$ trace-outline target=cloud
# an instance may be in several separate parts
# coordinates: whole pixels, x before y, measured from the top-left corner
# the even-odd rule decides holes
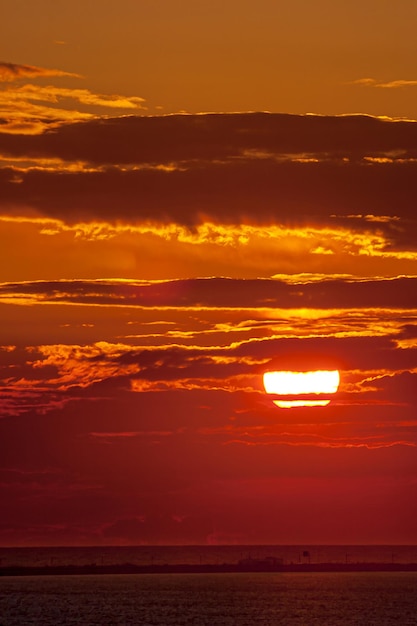
[[[15,81],[24,78],[29,78],[58,77],[64,76],[65,77],[69,77],[82,78],[79,74],[64,71],[56,69],[52,69],[29,65],[24,65],[5,62],[0,62],[0,81]]]
[[[366,117],[286,116],[261,114],[102,118],[90,117],[76,123],[65,117],[106,103],[89,91],[24,87],[15,101],[23,124],[30,105],[39,135],[2,134],[0,265],[6,281],[0,285],[0,375],[0,459],[7,472],[4,488],[8,519],[2,523],[3,537],[25,536],[27,541],[50,535],[48,540],[170,541],[204,541],[206,537],[260,531],[256,539],[274,536],[307,517],[320,497],[315,523],[331,538],[335,509],[342,509],[348,538],[352,511],[368,516],[370,534],[387,511],[386,502],[396,498],[409,530],[414,519],[416,466],[417,288],[415,195],[417,124]],[[341,389],[327,408],[279,410],[263,391],[262,376],[266,369],[329,367],[341,368]],[[396,506],[390,519],[401,526],[397,538],[405,535]],[[221,526],[213,530],[212,512],[220,516]],[[64,107],[69,99],[80,111]]]
[[[202,278],[161,281],[113,281],[109,280],[85,281],[43,281],[0,284],[0,298],[6,301],[26,302],[32,304],[37,302],[52,303],[65,302],[69,303],[148,307],[194,308],[201,310],[220,307],[231,309],[296,309],[308,307],[312,309],[363,309],[380,308],[392,310],[401,309],[417,309],[417,278],[411,276],[388,279],[367,279],[357,280],[350,278],[328,279],[324,281],[302,279],[297,283],[283,279],[262,279]]]
[[[241,159],[251,162],[272,159],[280,161],[294,161],[300,165],[315,165],[315,161],[336,161],[340,166],[344,158],[358,160],[365,156],[388,156],[408,158],[416,155],[417,124],[409,121],[396,121],[361,115],[344,116],[294,115],[262,113],[240,113],[236,114],[221,114],[117,117],[65,124],[38,136],[22,139],[1,137],[0,148],[12,155],[30,153],[36,150],[39,156],[81,160],[93,163],[124,164],[165,164],[206,161],[214,162]],[[117,100],[121,98],[123,102],[140,105],[141,99],[123,99],[119,96],[111,96]],[[59,92],[49,94],[46,87],[44,97],[57,97]],[[316,157],[311,161],[300,157]],[[28,96],[35,96],[30,90]]]
[[[0,91],[0,102],[1,132],[20,135],[40,134],[51,127],[51,123],[60,123],[70,120],[84,120],[94,117],[97,108],[105,108],[109,110],[143,109],[143,98],[132,96],[126,96],[111,94],[96,94],[87,89],[59,87],[53,85],[43,86],[31,84],[4,86]],[[24,78],[37,78],[59,76],[81,78],[81,76],[62,71],[7,63],[0,64],[0,82],[12,82]],[[90,110],[76,110],[86,108]]]
[[[87,89],[65,88],[50,86],[41,87],[36,85],[27,84],[20,87],[9,87],[0,91],[0,114],[2,121],[0,128],[3,133],[14,135],[34,135],[43,133],[46,129],[50,129],[53,125],[67,121],[76,121],[89,119],[95,117],[95,108],[120,109],[143,109],[143,98],[109,94],[96,94]],[[84,110],[78,110],[80,106],[92,109],[94,111]]]
[[[382,81],[372,78],[363,78],[352,81],[350,84],[353,84],[366,86],[380,88],[394,89],[406,87],[413,87],[417,86],[417,80],[407,80],[401,79],[390,81]]]
[[[0,133],[0,150],[6,163],[15,164],[0,170],[3,193],[0,206],[3,215],[20,216],[30,210],[71,227],[77,225],[80,236],[89,236],[87,223],[95,223],[90,229],[93,237],[110,237],[128,227],[183,243],[205,243],[209,245],[243,245],[259,235],[251,227],[264,227],[264,239],[273,241],[277,238],[288,254],[302,250],[320,257],[345,255],[405,259],[413,260],[417,241],[414,183],[417,173],[417,123],[385,120],[363,116],[326,117],[269,114],[177,115],[162,117],[89,118],[82,122],[57,123],[61,99],[69,95],[88,103],[140,106],[139,99],[96,95],[84,90],[45,88],[45,92],[34,89],[26,96],[50,99],[48,130],[40,133],[36,121],[42,118],[42,111],[33,110],[33,135]],[[315,154],[316,160],[299,160],[300,155]],[[112,226],[106,231],[96,225],[101,222]],[[33,100],[29,106],[38,107],[39,101]],[[89,117],[93,114],[83,111],[80,115]],[[79,113],[68,109],[69,116]]]
[[[330,257],[333,276],[356,277],[355,280],[375,276],[396,277],[402,275],[417,276],[417,253],[413,236],[416,221],[401,219],[401,229],[396,228],[397,219],[387,222],[370,221],[362,216],[354,217],[329,216],[329,225],[325,225],[324,216],[319,220],[317,216],[300,216],[295,226],[277,223],[261,223],[261,216],[256,216],[259,223],[217,223],[205,221],[194,226],[156,221],[130,222],[125,219],[112,222],[98,220],[69,223],[60,219],[37,216],[29,207],[21,207],[22,215],[0,215],[0,281],[20,281],[47,277],[51,279],[73,278],[86,279],[107,276],[129,279],[136,285],[137,278],[163,280],[167,277],[189,278],[191,266],[193,276],[225,276],[233,278],[287,278],[292,275],[297,284],[300,272],[309,272],[306,282],[312,281],[312,275],[328,273]],[[333,251],[331,256],[322,253],[321,248]],[[300,226],[303,218],[306,223],[305,227]],[[34,246],[37,251],[36,256],[31,251]]]
[[[333,243],[342,250],[347,239],[360,243],[362,231],[363,253],[383,253],[400,249],[404,240],[405,249],[415,249],[417,223],[414,214],[415,199],[413,182],[417,171],[417,164],[402,164],[391,167],[384,164],[356,165],[279,164],[268,161],[261,163],[230,163],[226,165],[211,164],[182,171],[139,170],[123,171],[113,168],[100,172],[60,172],[38,171],[20,172],[18,181],[14,170],[0,172],[3,190],[3,214],[19,216],[28,210],[28,206],[42,215],[71,224],[93,221],[115,222],[133,224],[178,224],[191,229],[203,224],[239,224],[245,238],[245,225],[278,225],[303,230],[303,237],[308,247],[309,226],[316,231],[314,248],[318,253],[323,246],[318,230],[323,228],[322,237],[327,240],[327,247],[332,245],[329,231],[337,237],[336,229],[341,228],[339,240]],[[369,221],[366,217],[357,218],[345,217],[356,213],[362,216],[372,212],[374,216],[391,214],[402,219],[402,223]],[[291,246],[290,238],[282,244]]]
[[[88,346],[51,344],[34,348],[28,347],[24,367],[18,365],[18,356],[15,365],[11,366],[3,386],[9,405],[14,402],[19,411],[27,411],[29,397],[29,407],[45,410],[49,404],[49,410],[55,408],[57,403],[82,398],[92,398],[128,392],[135,393],[202,390],[214,393],[220,391],[235,393],[252,394],[272,407],[272,399],[263,395],[262,376],[264,371],[278,370],[341,369],[342,381],[335,402],[344,405],[413,406],[416,400],[417,347],[398,350],[394,337],[382,337],[369,335],[358,337],[281,337],[274,335],[261,338],[230,342],[224,345],[189,345],[174,344],[142,346],[107,344],[101,342]],[[43,392],[44,404],[40,407],[32,399]],[[131,428],[125,432],[137,432]]]
[[[43,87],[28,84],[13,90],[9,89],[0,93],[6,100],[22,102],[27,101],[31,101],[55,104],[67,99],[71,99],[75,100],[81,104],[111,108],[130,109],[142,108],[143,98],[137,97],[130,97],[108,94],[96,94],[87,89],[65,88],[50,86]]]
[[[357,116],[335,118],[315,116],[289,116],[266,114],[241,114],[237,115],[219,115],[111,118],[55,126],[51,119],[49,131],[34,135],[0,134],[0,150],[16,167],[4,167],[0,173],[4,190],[0,208],[4,214],[19,216],[31,209],[44,216],[70,224],[94,222],[139,226],[152,230],[156,224],[166,227],[166,237],[185,241],[186,233],[169,231],[173,224],[189,229],[191,244],[197,228],[208,225],[199,231],[199,241],[218,243],[223,238],[218,227],[216,233],[212,225],[239,225],[240,231],[231,236],[243,240],[251,236],[249,226],[285,227],[303,232],[304,244],[318,256],[333,256],[342,250],[350,254],[380,256],[394,252],[403,256],[415,249],[416,233],[414,180],[417,174],[417,123],[397,122]],[[301,152],[318,154],[316,162],[301,162],[294,156]],[[268,153],[261,158],[255,152],[259,150]],[[299,241],[294,243],[294,249],[301,249]],[[225,231],[223,241],[230,237]],[[274,237],[280,233],[270,230]]]
[[[386,88],[393,89],[405,87],[413,87],[417,86],[417,80],[393,80],[395,81],[383,82],[379,83],[374,86],[381,88]]]

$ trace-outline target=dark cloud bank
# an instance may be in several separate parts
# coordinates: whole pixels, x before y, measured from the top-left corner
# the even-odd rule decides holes
[[[14,297],[32,296],[48,302],[72,302],[88,304],[119,305],[134,305],[142,307],[215,307],[248,308],[262,307],[269,308],[295,308],[299,307],[320,308],[366,308],[370,307],[385,308],[417,308],[417,279],[413,277],[401,277],[390,279],[354,281],[344,278],[321,281],[292,284],[280,279],[235,279],[218,277],[163,281],[159,282],[124,283],[100,281],[43,281],[0,284],[0,295]]]
[[[3,213],[20,214],[30,207],[42,214],[69,222],[99,220],[133,222],[175,222],[191,228],[205,220],[226,223],[284,224],[290,226],[344,226],[385,234],[388,248],[415,248],[416,236],[415,208],[417,199],[417,125],[413,122],[384,120],[363,116],[329,117],[255,113],[243,114],[176,115],[163,117],[133,117],[102,119],[61,125],[38,135],[0,135],[0,150],[5,157],[38,160],[39,167],[28,171],[7,167],[0,171],[1,185],[0,207]],[[58,158],[68,162],[84,162],[90,166],[76,171],[43,170],[39,159]],[[375,222],[365,217],[384,218]]]
[[[58,157],[68,161],[81,160],[97,164],[159,164],[184,161],[228,159],[249,153],[262,154],[292,155],[313,154],[324,157],[360,159],[365,156],[389,156],[406,158],[417,157],[417,126],[415,122],[385,120],[368,116],[308,116],[262,113],[241,113],[233,114],[175,115],[156,117],[131,116],[62,124],[39,135],[0,135],[0,149],[12,156]]]

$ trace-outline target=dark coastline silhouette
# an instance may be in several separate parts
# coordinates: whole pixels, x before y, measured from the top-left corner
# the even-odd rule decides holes
[[[130,563],[103,565],[90,564],[84,565],[68,565],[14,566],[0,567],[0,576],[79,575],[120,574],[140,574],[187,573],[191,574],[206,573],[255,573],[280,572],[284,573],[335,572],[407,572],[417,571],[417,563],[385,563],[381,562],[369,563],[333,563],[281,563],[271,562],[266,559],[234,563],[212,564],[207,563],[191,564],[155,564],[139,565]]]

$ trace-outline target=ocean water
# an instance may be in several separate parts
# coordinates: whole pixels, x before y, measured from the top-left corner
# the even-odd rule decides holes
[[[313,625],[400,626],[417,625],[417,572],[341,573],[272,573],[162,574],[0,577],[0,626],[130,626],[192,626]],[[402,563],[417,562],[417,546],[142,546],[23,548],[0,548],[0,562],[1,566],[18,565],[61,565],[114,564],[235,563],[243,558],[280,557],[287,563],[321,562],[342,563],[390,562]]]
[[[417,624],[417,573],[307,573],[205,574],[166,574],[0,577],[0,626],[229,626],[280,625],[303,626],[350,626],[408,626]]]

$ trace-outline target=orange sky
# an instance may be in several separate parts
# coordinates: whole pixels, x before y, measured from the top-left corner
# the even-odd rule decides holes
[[[0,68],[0,493],[5,512],[0,523],[0,545],[219,543],[416,543],[417,461],[417,220],[415,215],[417,166],[415,2],[370,1],[358,3],[245,1],[61,2],[5,1]],[[327,407],[279,409],[262,389],[265,370],[340,370],[340,389]]]

